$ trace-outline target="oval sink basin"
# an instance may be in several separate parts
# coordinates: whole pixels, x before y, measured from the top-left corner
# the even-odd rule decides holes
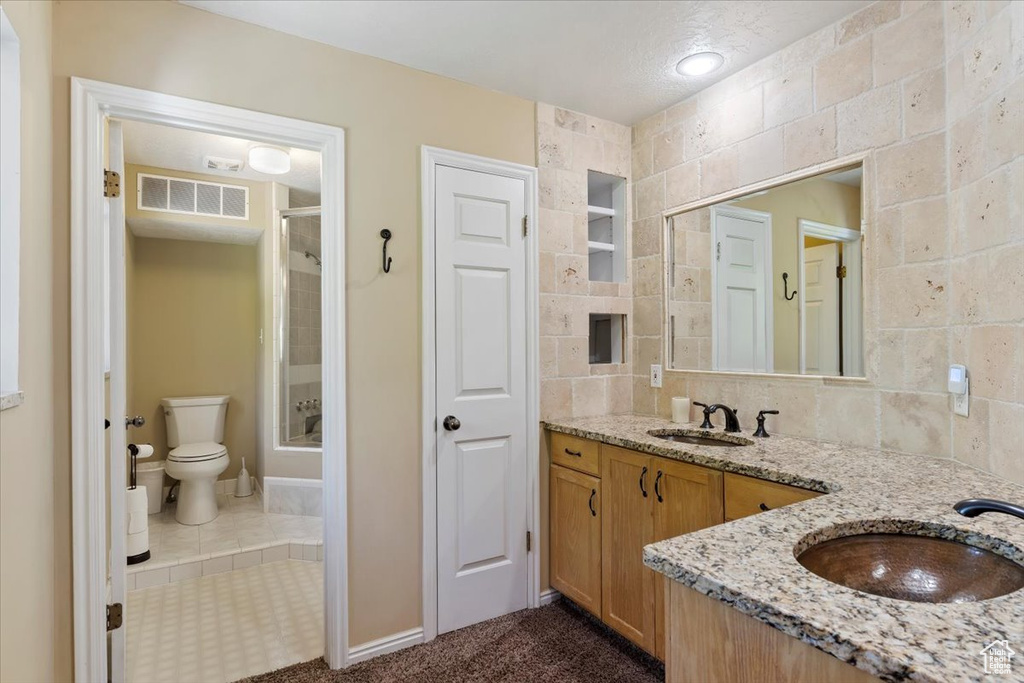
[[[870,594],[907,601],[934,603],[972,602],[997,597],[1024,588],[1024,567],[995,553],[956,542],[933,537],[893,534],[860,534],[828,540],[810,547],[797,556],[798,562],[813,573],[829,581]]]
[[[748,445],[747,443],[741,443],[723,439],[692,434],[683,431],[663,430],[654,430],[647,433],[650,435],[662,439],[678,443],[682,443],[694,445],[724,447],[736,447]]]

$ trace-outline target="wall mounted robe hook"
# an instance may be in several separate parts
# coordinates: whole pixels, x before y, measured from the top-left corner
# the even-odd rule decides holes
[[[797,295],[797,291],[795,290],[791,293],[788,292],[788,272],[783,272],[782,276],[784,283],[784,296],[787,301],[791,300]]]
[[[389,273],[391,268],[392,258],[388,257],[387,252],[387,247],[388,241],[392,238],[392,234],[390,230],[385,228],[381,230],[380,235],[383,240],[383,250],[382,265],[384,273]]]

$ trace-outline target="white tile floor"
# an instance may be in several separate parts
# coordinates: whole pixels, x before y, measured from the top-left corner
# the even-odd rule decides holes
[[[127,676],[128,683],[225,683],[322,656],[324,647],[322,566],[318,563],[286,560],[212,576],[201,577],[130,592],[126,606]]]
[[[209,559],[224,554],[264,548],[277,542],[322,542],[322,519],[318,517],[263,513],[263,500],[258,494],[245,498],[236,498],[232,495],[217,495],[220,515],[212,522],[197,526],[180,525],[174,518],[175,508],[173,504],[166,506],[162,513],[149,516],[149,530],[151,558],[142,564],[129,566],[129,573],[144,571],[164,566]]]

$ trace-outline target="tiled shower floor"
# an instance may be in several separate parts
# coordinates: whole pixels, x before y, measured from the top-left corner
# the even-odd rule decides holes
[[[129,592],[125,615],[127,648],[126,675],[129,683],[225,683],[322,656],[324,650],[322,565],[315,562],[285,560],[230,572],[161,585]]]

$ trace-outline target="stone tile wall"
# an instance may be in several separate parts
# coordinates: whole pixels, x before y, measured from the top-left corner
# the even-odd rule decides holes
[[[635,283],[627,255],[626,283],[590,282],[588,271],[587,179],[589,170],[622,177],[630,181],[630,131],[629,127],[540,103],[537,107],[537,134],[540,198],[539,232],[540,238],[540,299],[541,419],[630,412],[632,403],[632,365],[627,347],[621,364],[589,364],[589,313],[613,313],[626,315],[627,344],[632,335],[632,299]],[[629,242],[630,216],[626,216],[627,246]]]
[[[768,424],[783,433],[955,459],[1024,484],[1024,7],[1021,2],[898,2],[882,1],[817,32],[632,128],[633,224],[633,411],[668,416],[672,395],[736,404],[747,426],[759,408],[779,408],[783,413]],[[867,380],[731,376],[694,372],[666,372],[664,389],[649,388],[648,365],[663,361],[663,301],[660,287],[641,285],[642,273],[660,273],[665,209],[857,154],[865,154],[865,347]],[[953,416],[945,386],[946,367],[954,361],[966,364],[971,377],[971,417]]]

